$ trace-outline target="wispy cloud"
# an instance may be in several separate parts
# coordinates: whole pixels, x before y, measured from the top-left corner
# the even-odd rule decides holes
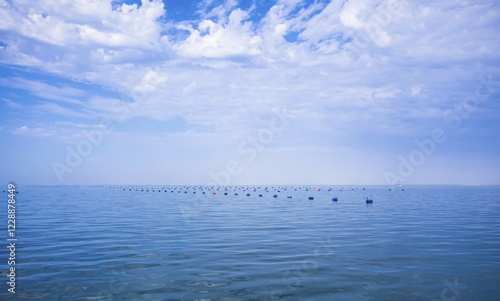
[[[3,98],[1,99],[8,107],[16,109],[22,109],[23,107],[22,105],[18,103],[6,98]]]
[[[56,135],[56,131],[55,130],[40,128],[31,128],[25,125],[24,125],[20,127],[16,129],[15,129],[13,133],[17,135],[23,135],[35,137],[51,137]]]
[[[57,87],[40,81],[28,80],[23,78],[17,77],[12,77],[10,78],[0,78],[0,85],[6,87],[29,91],[32,94],[38,97],[50,100],[53,100],[69,104],[76,105],[81,105],[84,103],[77,99],[87,94],[82,90],[77,89],[70,87],[65,86],[61,87]]]

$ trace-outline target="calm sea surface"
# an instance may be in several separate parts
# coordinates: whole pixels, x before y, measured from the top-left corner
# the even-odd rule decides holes
[[[16,267],[16,294],[7,293],[7,193],[3,193],[0,215],[2,239],[0,253],[1,283],[0,300],[431,300],[500,300],[500,187],[455,187],[409,186],[390,190],[386,187],[351,187],[323,186],[320,192],[318,186],[294,186],[244,187],[218,188],[158,186],[111,186],[98,187],[83,186],[79,187],[18,187],[19,193],[16,197],[17,222]],[[366,196],[375,200],[371,206],[365,203]]]

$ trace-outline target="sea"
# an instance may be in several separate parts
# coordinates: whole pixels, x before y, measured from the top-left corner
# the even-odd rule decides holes
[[[0,251],[0,300],[230,300],[430,300],[500,300],[500,187],[438,186],[336,186],[318,185],[288,186],[231,186],[221,187],[165,185],[108,185],[104,186],[19,186],[15,195],[15,265],[8,265],[10,254],[7,221],[8,190],[1,194],[4,204],[0,205],[0,228],[2,239]],[[15,266],[15,294],[7,289],[12,288],[10,273]]]

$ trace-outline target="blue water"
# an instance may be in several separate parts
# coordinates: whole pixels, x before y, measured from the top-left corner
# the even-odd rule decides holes
[[[314,187],[268,187],[231,187],[224,196],[224,189],[192,187],[134,186],[89,187],[20,187],[17,202],[16,295],[6,292],[8,248],[1,246],[0,257],[1,271],[0,300],[433,300],[500,300],[500,187],[455,187],[409,186],[389,191],[387,187],[351,187],[324,186],[320,192]],[[0,213],[2,244],[7,245],[6,208],[2,204]],[[371,206],[365,203],[366,196],[375,200]],[[338,197],[338,202],[332,202],[332,197]]]

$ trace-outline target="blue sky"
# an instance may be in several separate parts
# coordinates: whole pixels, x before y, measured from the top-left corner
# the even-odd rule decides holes
[[[496,1],[397,1],[393,0],[365,1],[264,1],[260,0],[148,1],[54,1],[0,0],[0,182],[52,185],[79,184],[335,184],[343,185],[446,184],[484,185],[500,184],[500,59],[499,50],[500,6]]]

